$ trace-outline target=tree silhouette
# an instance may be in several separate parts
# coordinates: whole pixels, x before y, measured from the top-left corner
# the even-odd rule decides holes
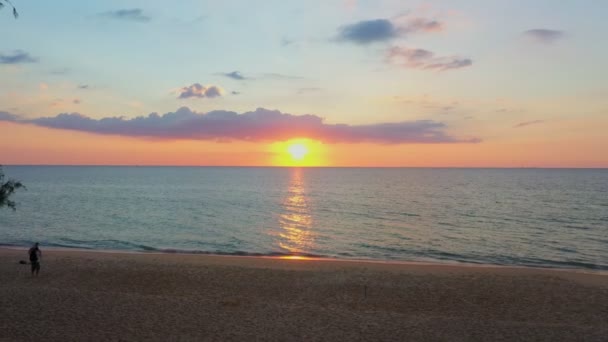
[[[14,6],[11,2],[10,0],[0,0],[0,10],[4,8],[7,4],[11,7],[12,7],[12,12],[14,17],[17,18],[19,17],[19,14]]]
[[[9,198],[16,190],[22,188],[26,187],[20,182],[12,179],[8,179],[5,183],[4,179],[5,177],[0,165],[0,209],[5,206],[14,210],[16,210],[16,206],[15,202],[11,201]]]

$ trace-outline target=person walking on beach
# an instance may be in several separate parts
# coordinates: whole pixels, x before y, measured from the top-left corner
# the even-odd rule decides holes
[[[41,251],[39,248],[39,244],[37,241],[28,251],[30,263],[31,263],[31,268],[32,276],[36,275],[37,277],[39,272],[40,268]]]

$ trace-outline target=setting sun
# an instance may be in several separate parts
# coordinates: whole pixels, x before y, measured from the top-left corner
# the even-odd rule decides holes
[[[321,142],[305,138],[295,138],[287,141],[273,143],[273,144],[269,146],[269,152],[273,155],[272,160],[272,164],[276,166],[299,166],[322,166],[326,165],[327,153]]]
[[[300,142],[295,142],[290,144],[289,144],[287,148],[287,151],[293,160],[300,161],[304,159],[309,152],[308,148],[304,143]]]

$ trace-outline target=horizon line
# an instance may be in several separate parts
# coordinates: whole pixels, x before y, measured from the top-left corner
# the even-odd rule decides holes
[[[288,165],[148,165],[126,164],[0,164],[0,166],[18,166],[61,167],[159,167],[208,168],[329,168],[365,168],[406,169],[404,168],[413,169],[582,169],[601,170],[608,169],[608,166],[586,167],[560,166],[471,166],[355,166],[324,166]]]

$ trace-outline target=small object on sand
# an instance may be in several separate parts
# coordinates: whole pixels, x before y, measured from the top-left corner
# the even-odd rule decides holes
[[[21,260],[20,259],[19,264],[24,264],[24,265],[29,263],[23,260]]]

